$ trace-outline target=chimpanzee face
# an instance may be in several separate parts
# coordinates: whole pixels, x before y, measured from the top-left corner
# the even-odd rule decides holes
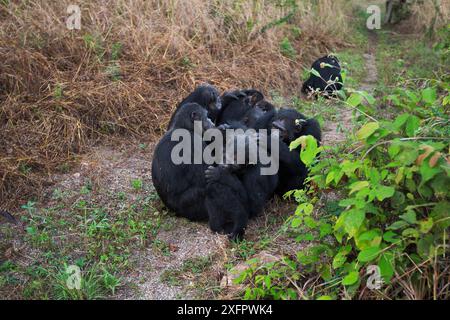
[[[222,103],[221,105],[221,100],[219,94],[219,92],[212,86],[207,86],[203,93],[203,97],[204,105],[207,108],[208,112],[215,112],[221,109]]]
[[[199,110],[192,111],[191,114],[191,120],[193,124],[196,121],[201,121],[202,123],[202,130],[205,131],[214,127],[214,126],[213,122],[209,119],[207,115],[207,111],[203,109],[197,109]]]
[[[277,116],[275,120],[272,124],[272,128],[278,129],[280,132],[280,137],[285,143],[289,143],[293,141],[300,136],[303,128],[306,122],[306,120],[295,116],[295,114],[284,114],[282,113]]]

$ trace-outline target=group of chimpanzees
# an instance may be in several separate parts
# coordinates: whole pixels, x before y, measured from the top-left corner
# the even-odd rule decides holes
[[[290,190],[303,188],[304,181],[307,175],[307,169],[300,159],[300,147],[291,151],[288,145],[302,135],[312,135],[319,143],[321,139],[321,130],[318,122],[305,116],[294,109],[283,108],[279,109],[267,101],[262,93],[254,89],[226,92],[221,96],[215,87],[208,85],[198,87],[179,104],[170,120],[167,131],[156,147],[152,164],[152,177],[155,188],[164,204],[178,215],[194,221],[207,220],[212,231],[228,234],[232,240],[238,240],[243,237],[248,220],[261,212],[267,202],[275,193],[281,195]],[[200,121],[203,131],[216,128],[224,132],[228,129],[253,129],[257,132],[261,129],[266,129],[269,134],[273,129],[277,129],[279,146],[279,169],[276,174],[262,176],[260,169],[264,166],[260,161],[252,162],[246,160],[244,164],[229,163],[225,162],[213,165],[209,165],[203,162],[195,164],[194,153],[190,155],[192,161],[188,163],[175,164],[170,157],[178,141],[172,141],[172,133],[177,129],[186,129],[191,138],[192,151],[194,147],[194,121]],[[320,77],[312,74],[303,90],[321,91],[336,90],[336,86],[329,86],[328,80],[341,77],[335,71],[340,69],[337,59],[332,56],[326,56],[312,66],[318,68]],[[209,145],[202,139],[201,151]]]

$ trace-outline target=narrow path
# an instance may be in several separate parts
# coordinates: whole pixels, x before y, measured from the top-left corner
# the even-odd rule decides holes
[[[332,146],[346,141],[346,136],[351,133],[352,129],[353,110],[343,107],[341,107],[338,120],[326,122],[323,129],[323,138],[325,145]],[[378,73],[376,63],[376,49],[378,40],[376,33],[370,32],[368,38],[368,45],[367,52],[363,55],[365,62],[366,75],[360,85],[359,90],[368,92],[369,93],[373,93],[377,83],[378,77]]]

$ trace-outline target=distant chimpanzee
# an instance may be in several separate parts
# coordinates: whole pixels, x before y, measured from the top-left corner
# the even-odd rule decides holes
[[[257,124],[256,129],[276,129],[280,130],[280,141],[279,152],[280,168],[278,173],[279,181],[276,192],[281,195],[291,190],[304,188],[304,181],[307,176],[307,169],[300,159],[301,146],[291,151],[289,149],[290,143],[301,136],[308,135],[312,135],[320,144],[321,138],[321,131],[319,123],[314,119],[307,119],[304,115],[293,109],[285,109],[283,108],[277,111],[275,110],[269,112],[259,119]]]
[[[209,215],[209,222],[211,229],[218,232],[223,231],[228,234],[231,239],[236,240],[242,239],[249,218],[253,218],[262,211],[265,205],[273,194],[277,186],[278,180],[278,175],[261,175],[262,164],[258,161],[254,163],[250,163],[249,149],[250,138],[256,143],[256,137],[243,132],[248,128],[241,122],[234,121],[229,125],[220,127],[228,129],[243,129],[242,133],[234,133],[232,137],[234,145],[232,159],[234,162],[237,158],[236,152],[238,143],[245,143],[245,164],[224,164],[216,166],[209,166],[205,173],[207,184],[207,191],[206,204]]]
[[[327,55],[317,60],[313,63],[312,67],[320,76],[320,77],[314,74],[311,74],[308,80],[304,82],[302,88],[302,92],[306,94],[313,92],[319,91],[323,93],[325,97],[335,95],[336,91],[341,90],[343,85],[343,82],[341,74],[341,69],[338,58],[332,55]]]
[[[173,125],[174,118],[177,113],[179,108],[183,105],[189,103],[196,103],[200,105],[207,110],[208,116],[214,123],[218,114],[221,108],[221,101],[220,96],[218,90],[214,86],[208,85],[203,85],[198,87],[182,101],[178,105],[169,122],[168,130],[172,129]]]
[[[254,89],[249,89],[245,90],[238,90],[225,93],[222,97],[222,108],[218,115],[216,122],[218,125],[232,122],[233,121],[240,121],[248,127],[252,128],[255,124],[256,120],[271,108],[275,108],[271,104],[264,99],[264,95],[260,92]]]
[[[206,109],[202,106],[196,103],[188,103],[182,105],[174,115],[172,127],[162,138],[155,149],[152,165],[152,177],[155,188],[161,199],[165,205],[179,216],[185,217],[191,220],[205,220],[209,217],[204,202],[205,194],[206,182],[204,173],[207,168],[207,164],[194,164],[193,155],[191,164],[174,164],[171,158],[172,149],[179,143],[176,141],[171,141],[172,132],[177,129],[185,129],[189,131],[191,138],[192,150],[194,150],[193,144],[194,128],[194,121],[201,121],[204,131],[214,126],[210,119],[208,118]],[[206,145],[202,141],[202,152]]]

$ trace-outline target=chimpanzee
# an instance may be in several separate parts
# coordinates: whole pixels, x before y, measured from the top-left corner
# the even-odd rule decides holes
[[[208,117],[214,122],[216,121],[216,118],[221,108],[221,101],[218,90],[214,86],[208,85],[202,85],[198,87],[182,101],[178,105],[169,122],[168,130],[172,129],[174,118],[177,113],[179,108],[183,105],[189,103],[196,103],[200,105],[207,110]]]
[[[221,97],[222,103],[222,108],[218,115],[216,122],[218,125],[232,122],[233,121],[240,121],[248,127],[251,128],[255,125],[257,119],[261,116],[268,110],[275,107],[265,100],[263,94],[257,90],[253,89],[248,89],[246,90],[238,90],[226,93]]]
[[[205,201],[209,215],[209,222],[211,229],[218,232],[223,231],[228,234],[231,239],[236,240],[242,239],[249,218],[253,218],[262,211],[265,205],[273,194],[277,186],[278,180],[278,175],[261,175],[262,164],[257,160],[253,163],[250,162],[251,158],[249,154],[250,150],[249,146],[251,138],[256,143],[258,140],[255,135],[251,135],[246,132],[247,128],[242,122],[233,121],[230,125],[220,126],[221,128],[232,129],[243,129],[242,133],[233,133],[232,137],[232,143],[234,143],[232,159],[234,162],[237,158],[236,152],[238,143],[245,143],[245,160],[243,164],[231,163],[227,163],[216,166],[210,166],[205,172],[207,183],[207,196]]]
[[[235,173],[236,167],[230,164],[221,164],[217,166],[211,166],[205,171],[206,189],[205,205],[209,215],[209,225],[212,231],[228,234],[229,238],[233,240],[238,240],[243,237],[249,216],[248,211],[249,202],[248,198],[248,194],[243,184]]]
[[[318,76],[312,73],[307,81],[305,81],[302,87],[302,92],[306,94],[310,93],[310,92],[314,93],[318,91],[322,92],[325,97],[329,97],[335,95],[336,91],[342,90],[343,82],[341,74],[341,69],[338,58],[333,55],[327,55],[317,60],[313,63],[312,68],[321,76]]]
[[[279,181],[276,193],[282,195],[288,191],[303,188],[304,181],[307,176],[307,169],[300,159],[300,146],[290,152],[289,148],[290,143],[301,136],[308,135],[312,135],[320,144],[321,138],[321,131],[319,123],[314,119],[307,119],[304,115],[293,109],[281,108],[283,109],[270,111],[258,120],[256,129],[276,129],[280,130],[280,137],[279,154],[280,168],[278,173]]]
[[[156,190],[164,204],[178,215],[185,217],[191,220],[205,220],[209,217],[204,202],[206,183],[204,173],[208,166],[204,163],[196,164],[192,160],[191,164],[177,164],[173,163],[171,156],[172,151],[179,142],[171,140],[172,133],[177,129],[186,129],[190,133],[191,141],[191,150],[194,150],[193,144],[194,128],[194,121],[202,121],[203,131],[215,126],[207,116],[207,110],[202,106],[196,103],[188,103],[182,105],[174,115],[172,127],[162,138],[155,149],[152,165],[152,179]],[[202,141],[202,152],[205,147],[205,142]]]

